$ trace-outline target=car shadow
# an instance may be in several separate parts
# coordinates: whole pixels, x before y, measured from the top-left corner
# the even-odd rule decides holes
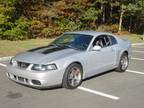
[[[111,69],[113,70],[106,71],[95,75],[87,78],[82,81],[85,81],[90,80],[90,79],[98,77],[109,73],[114,72],[115,69]]]

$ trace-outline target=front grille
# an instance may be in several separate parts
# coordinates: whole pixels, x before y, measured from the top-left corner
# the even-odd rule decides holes
[[[29,83],[29,80],[26,78],[19,76],[13,74],[7,73],[7,76],[12,79],[16,81],[18,81],[24,83]]]
[[[29,68],[27,67],[31,64],[22,62],[17,61],[17,66],[20,68],[24,69]]]
[[[24,82],[25,79],[23,77],[19,77],[18,75],[18,80],[22,82]]]
[[[11,79],[19,82],[25,84],[23,83],[27,84],[31,85],[29,84],[34,85],[38,85],[36,86],[41,85],[41,82],[38,80],[34,80],[33,78],[33,80],[23,77],[19,76],[9,73],[7,73],[7,76]]]

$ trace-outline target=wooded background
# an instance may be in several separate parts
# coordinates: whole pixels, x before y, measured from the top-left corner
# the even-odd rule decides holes
[[[144,0],[0,0],[0,39],[15,40],[21,40],[35,38],[49,38],[57,36],[65,31],[90,30],[102,31],[106,31],[114,33],[120,33],[124,31],[132,33],[140,34],[144,34]]]

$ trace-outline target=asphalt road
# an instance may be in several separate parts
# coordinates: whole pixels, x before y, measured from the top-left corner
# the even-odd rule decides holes
[[[11,81],[7,78],[5,74],[6,70],[4,66],[0,65],[0,108],[144,108],[144,45],[139,45],[141,46],[137,46],[133,47],[133,52],[132,56],[133,58],[130,62],[130,64],[128,70],[124,73],[120,73],[112,71],[99,76],[96,76],[83,82],[83,84],[77,89],[73,90],[69,90],[62,88],[58,88],[47,90],[38,90],[23,86]],[[6,62],[1,62],[1,64],[5,64],[4,65],[8,63],[8,61],[4,61]]]

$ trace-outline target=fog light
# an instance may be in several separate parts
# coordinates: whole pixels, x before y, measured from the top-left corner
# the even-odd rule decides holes
[[[27,78],[25,78],[25,82],[28,83],[29,82]]]
[[[41,82],[37,80],[32,80],[32,83],[36,85],[41,85]]]

